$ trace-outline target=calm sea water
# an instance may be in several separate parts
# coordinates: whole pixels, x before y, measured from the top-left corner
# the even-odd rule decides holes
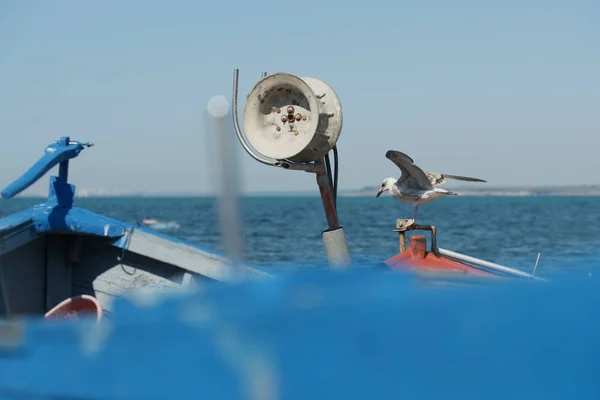
[[[538,252],[542,254],[537,272],[541,275],[553,275],[565,272],[589,275],[600,266],[600,215],[600,199],[596,197],[461,197],[443,198],[419,208],[418,223],[436,225],[438,229],[438,246],[448,249],[528,271],[533,269]],[[270,268],[306,267],[315,262],[323,262],[325,256],[320,236],[327,224],[319,197],[248,197],[243,199],[244,228],[246,241],[245,254],[248,262]],[[150,218],[181,223],[181,228],[167,233],[203,246],[221,251],[217,203],[212,198],[82,198],[76,200],[76,205],[102,214],[129,222]],[[374,197],[339,197],[338,212],[348,240],[353,260],[365,263],[378,263],[398,253],[398,234],[394,232],[396,218],[411,218],[413,207],[403,205],[388,197]],[[3,216],[31,205],[41,203],[40,199],[19,198],[0,202],[0,215]]]

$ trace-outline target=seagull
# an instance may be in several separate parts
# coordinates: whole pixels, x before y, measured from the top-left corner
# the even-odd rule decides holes
[[[412,223],[416,223],[416,218],[419,205],[427,203],[444,196],[457,195],[457,194],[444,189],[434,187],[444,183],[449,179],[474,182],[486,182],[485,180],[474,178],[454,175],[442,174],[423,170],[415,164],[412,158],[405,154],[398,151],[390,150],[386,152],[386,157],[396,164],[402,172],[400,178],[396,179],[391,177],[386,178],[382,181],[381,186],[376,195],[377,199],[384,191],[389,191],[395,199],[405,204],[412,204],[414,208],[414,213]]]

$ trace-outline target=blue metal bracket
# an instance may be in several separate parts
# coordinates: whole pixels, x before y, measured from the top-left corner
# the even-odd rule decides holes
[[[84,148],[92,146],[92,143],[88,143],[73,141],[68,137],[63,137],[59,140],[52,143],[46,148],[45,153],[35,164],[20,177],[2,190],[1,196],[6,199],[11,198],[23,191],[32,185],[51,169],[59,163],[59,169],[58,180],[62,183],[66,184],[68,180],[68,172],[69,160],[77,157]]]

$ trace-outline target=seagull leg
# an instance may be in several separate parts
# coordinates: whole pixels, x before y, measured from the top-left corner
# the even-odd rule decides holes
[[[407,226],[411,226],[416,224],[416,217],[418,209],[418,204],[413,204],[414,210],[414,212],[412,220],[406,220],[408,224]]]

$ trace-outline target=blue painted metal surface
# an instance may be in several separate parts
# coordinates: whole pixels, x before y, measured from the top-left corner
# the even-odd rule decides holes
[[[27,321],[20,341],[5,347],[0,356],[0,394],[56,395],[62,398],[133,399],[172,399],[195,398],[226,399],[369,399],[392,398],[425,399],[521,399],[597,399],[600,392],[598,373],[600,323],[596,315],[600,302],[600,282],[593,280],[540,283],[529,281],[508,281],[485,287],[422,287],[413,276],[356,269],[344,272],[317,272],[235,286],[211,284],[194,294],[168,298],[151,308],[141,308],[125,301],[116,304],[114,317],[97,326],[87,323]]]
[[[68,161],[73,158],[77,157],[83,148],[92,146],[92,143],[87,143],[72,141],[68,137],[64,137],[59,140],[51,144],[46,148],[45,153],[34,165],[19,178],[2,190],[1,194],[3,198],[11,198],[23,191],[33,184],[52,168],[60,163],[59,170],[59,179],[67,184],[68,176]]]
[[[0,238],[17,226],[31,226],[35,235],[51,232],[68,232],[115,238],[121,237],[127,229],[130,229],[133,225],[64,203],[65,199],[72,203],[72,185],[65,184],[54,177],[51,177],[50,195],[48,201],[0,219]]]

